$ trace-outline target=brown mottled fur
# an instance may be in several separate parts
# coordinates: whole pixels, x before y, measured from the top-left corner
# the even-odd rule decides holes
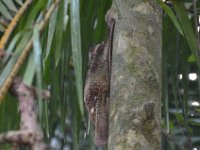
[[[106,145],[108,140],[108,121],[109,103],[110,81],[111,59],[112,46],[113,32],[115,21],[113,18],[109,18],[107,22],[108,28],[108,37],[106,41],[99,44],[90,50],[90,55],[89,66],[86,79],[84,91],[84,101],[91,121],[95,127],[95,144],[98,146]]]

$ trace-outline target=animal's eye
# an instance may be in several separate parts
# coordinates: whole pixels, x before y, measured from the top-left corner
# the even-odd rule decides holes
[[[96,54],[101,54],[103,52],[104,46],[104,42],[100,42],[102,43],[98,44],[98,48],[96,50]]]
[[[93,62],[91,61],[95,60],[100,56],[101,56],[102,53],[104,48],[104,42],[101,42],[101,43],[97,45],[94,47],[90,48],[89,53],[89,62]]]

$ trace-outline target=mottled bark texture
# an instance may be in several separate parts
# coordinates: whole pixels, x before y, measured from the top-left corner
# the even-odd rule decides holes
[[[13,82],[10,89],[10,93],[15,96],[18,100],[19,104],[19,109],[21,118],[20,121],[20,130],[16,131],[9,131],[5,133],[0,134],[0,144],[5,143],[9,143],[14,144],[15,149],[20,145],[25,145],[29,146],[32,150],[44,150],[48,149],[47,145],[44,142],[43,132],[42,131],[38,123],[37,118],[35,99],[37,95],[36,93],[40,90],[32,87],[29,87],[23,83],[21,79],[20,78],[16,78]],[[50,97],[50,93],[47,91],[42,91],[42,97],[46,99]]]
[[[161,46],[162,20],[161,22],[162,14],[160,7],[153,1],[147,0],[114,0],[112,7],[107,15],[111,15],[115,18],[116,22],[114,34],[114,39],[112,57],[111,89],[111,96],[109,114],[109,139],[108,150],[159,150],[161,142],[160,132],[161,112],[160,106],[161,102]]]

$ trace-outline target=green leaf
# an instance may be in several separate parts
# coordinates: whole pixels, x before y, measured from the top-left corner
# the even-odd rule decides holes
[[[57,10],[55,10],[50,18],[49,23],[48,34],[47,41],[47,45],[45,53],[46,53],[45,56],[44,61],[46,61],[48,56],[49,56],[51,47],[52,45],[52,41],[54,36],[55,30],[56,25],[57,17],[58,8],[55,9]]]
[[[30,32],[23,34],[23,36],[18,45],[16,46],[15,53],[14,52],[11,58],[8,63],[7,63],[0,76],[0,88],[2,85],[9,75],[13,68],[16,63],[16,62],[19,57],[19,56],[24,48],[26,44],[30,40],[31,34]]]
[[[175,113],[175,116],[177,120],[180,124],[184,124],[184,119],[183,115],[179,114],[180,113]]]
[[[39,119],[40,123],[42,123],[42,114],[43,110],[42,93],[42,72],[41,65],[42,67],[41,60],[41,53],[42,49],[41,51],[40,38],[39,29],[37,25],[34,27],[33,36],[33,47],[34,57],[34,61],[36,68],[36,78],[37,84],[38,90],[39,88],[37,95],[38,93],[38,103]]]
[[[10,13],[2,2],[0,0],[0,11],[1,15],[10,20],[12,20],[12,17]]]
[[[71,21],[71,33],[72,49],[72,53],[74,66],[75,72],[76,87],[79,103],[79,107],[82,117],[84,113],[83,102],[83,94],[82,69],[82,59],[81,42],[80,24],[79,7],[79,0],[75,0],[71,1]]]
[[[32,53],[31,51],[28,59],[26,68],[23,78],[23,82],[27,85],[31,86],[35,75],[36,69],[36,64],[34,60],[34,56],[33,51]]]
[[[63,32],[64,16],[64,2],[62,1],[57,14],[58,15],[56,25],[54,40],[54,46],[53,46],[55,53],[54,52],[55,56],[55,60],[56,66],[57,66],[60,60],[62,46],[63,36]]]
[[[19,5],[23,5],[23,4],[22,0],[15,0]]]
[[[165,3],[160,0],[156,0],[164,10],[169,16],[171,20],[174,24],[181,35],[184,35],[183,32],[182,28],[177,19],[173,12]]]
[[[9,53],[12,53],[17,43],[23,34],[23,32],[18,32],[11,41],[7,49],[8,54]]]
[[[189,46],[192,53],[195,57],[197,61],[197,64],[200,70],[200,59],[198,57],[198,50],[197,41],[194,31],[192,27],[192,25],[188,17],[187,12],[184,6],[184,3],[180,2],[182,1],[172,0],[175,10],[178,16],[178,18],[182,27],[184,34]]]
[[[196,111],[200,113],[200,108],[195,108],[195,112]]]
[[[174,122],[170,121],[169,124],[170,131],[171,130],[175,128]]]
[[[23,34],[21,33],[23,32],[18,32],[11,41],[6,51],[7,54],[9,54],[5,56],[2,61],[1,64],[3,64],[3,67],[5,65],[9,58],[12,54],[15,47],[17,43],[20,39]]]
[[[190,62],[191,63],[196,61],[196,58],[193,54],[188,57],[188,62]]]
[[[3,32],[7,29],[0,23],[0,31]]]
[[[28,14],[28,19],[26,21],[25,27],[28,28],[30,28],[34,22],[34,20],[35,20],[37,16],[40,16],[38,14],[43,7],[45,6],[46,2],[46,0],[40,0],[38,1],[37,1],[35,5],[30,11],[29,16]]]
[[[3,1],[9,9],[15,12],[17,12],[17,9],[12,1],[13,0],[3,0]]]
[[[191,125],[195,126],[200,127],[200,122],[194,120],[190,120],[189,123]]]

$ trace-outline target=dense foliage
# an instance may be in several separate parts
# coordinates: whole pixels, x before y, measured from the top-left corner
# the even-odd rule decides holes
[[[163,114],[162,112],[163,120],[163,149],[199,149],[200,145],[199,136],[200,134],[198,129],[200,124],[199,118],[200,92],[200,76],[199,71],[200,67],[199,62],[200,51],[199,46],[199,13],[200,3],[195,1],[179,2],[174,0],[174,1],[166,3],[168,4],[163,7],[171,8],[169,10],[165,9],[163,16],[163,101]],[[178,17],[171,18],[169,11]],[[176,21],[178,25],[174,25]]]

